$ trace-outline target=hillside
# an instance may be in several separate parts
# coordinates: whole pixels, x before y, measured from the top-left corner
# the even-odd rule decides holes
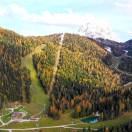
[[[122,74],[123,82],[124,83],[131,81],[132,81],[132,73],[131,75],[132,64],[131,60],[132,58],[131,56],[132,42],[131,40],[129,40],[123,43],[120,43],[106,39],[107,40],[100,38],[99,38],[94,41],[97,41],[97,44],[101,46],[101,47],[106,49],[109,53],[108,55],[103,58],[103,60],[108,66],[113,67],[114,64],[115,66],[115,70]]]
[[[122,105],[128,107],[130,102],[122,101],[122,98],[129,98],[130,96],[126,97],[126,92],[128,93],[129,90],[122,91],[121,81],[120,74],[116,73],[111,69],[103,63],[102,58],[107,55],[107,51],[96,44],[96,42],[86,38],[87,37],[81,37],[77,35],[65,34],[59,60],[58,69],[55,80],[55,84],[53,86],[53,90],[50,95],[50,104],[48,112],[49,116],[51,116],[56,119],[63,113],[68,110],[71,110],[72,117],[76,117],[85,116],[98,111],[103,114],[104,119],[112,118],[119,115],[120,111],[125,111],[125,107],[122,107]],[[48,43],[41,54],[34,54],[33,59],[34,64],[39,76],[41,83],[44,88],[44,90],[48,93],[50,89],[50,84],[52,79],[54,66],[56,59],[56,54],[58,50],[59,45],[55,43],[56,44]],[[116,111],[113,114],[112,111]],[[118,102],[117,100],[118,97]]]
[[[110,55],[113,55],[105,49],[104,44],[103,46],[98,42],[89,38],[73,34],[55,34],[47,36],[38,36],[24,37],[12,31],[6,30],[1,28],[0,31],[0,108],[8,107],[9,104],[16,101],[20,104],[24,106],[27,111],[32,115],[37,115],[37,117],[41,117],[42,122],[48,120],[54,125],[56,121],[49,118],[57,119],[60,123],[62,119],[65,124],[65,119],[62,117],[66,117],[66,123],[71,122],[70,120],[78,121],[77,117],[79,118],[96,115],[93,113],[98,113],[100,116],[100,120],[103,121],[113,119],[120,116],[123,112],[131,111],[132,106],[131,101],[132,103],[131,96],[132,98],[131,85],[127,85],[127,84],[123,86],[125,80],[122,76],[122,74],[111,67],[106,62],[110,63],[109,60]],[[120,64],[124,65],[125,61],[127,61],[130,67],[132,62],[125,59]],[[117,60],[121,57],[115,57]],[[112,66],[113,64],[113,60],[111,60]]]
[[[24,37],[12,31],[1,28],[0,29],[0,108],[1,108],[9,102],[15,101],[19,101],[24,102],[22,101],[29,103],[30,101],[30,83],[31,85],[30,73],[29,69],[25,68],[26,67],[21,67],[21,59],[35,49],[36,47],[37,46],[42,43],[39,39],[35,39],[34,37]]]
[[[27,54],[30,49],[30,46],[27,50],[26,46],[26,42],[24,45],[24,38],[17,34],[11,31],[0,29],[0,98],[1,96],[0,103],[0,108],[9,101],[21,101],[23,100],[23,96],[22,92],[23,90],[28,91],[30,87],[29,88],[28,83],[26,87],[26,82],[30,81],[29,75],[29,71],[26,69],[22,69],[21,66],[21,56],[24,56],[22,55]],[[27,101],[29,101],[29,99],[27,96]]]

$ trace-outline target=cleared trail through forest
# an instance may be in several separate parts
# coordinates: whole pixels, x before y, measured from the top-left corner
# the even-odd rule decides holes
[[[25,103],[24,106],[33,114],[39,113],[44,107],[44,105],[46,105],[48,101],[48,97],[44,92],[43,87],[42,87],[38,78],[37,73],[34,67],[32,57],[34,54],[41,53],[43,48],[45,47],[45,44],[41,44],[43,45],[40,45],[34,49],[31,53],[22,58],[22,67],[25,67],[30,70],[31,84],[31,102],[28,104]]]
[[[53,70],[53,75],[50,86],[49,90],[49,94],[50,94],[53,88],[53,87],[55,80],[56,75],[58,68],[58,67],[60,56],[61,49],[63,44],[64,34],[64,32],[61,36],[61,39],[59,45],[58,50],[56,54],[56,58],[55,63]]]

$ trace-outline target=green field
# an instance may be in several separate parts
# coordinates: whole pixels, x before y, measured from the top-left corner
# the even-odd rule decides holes
[[[54,126],[58,125],[71,124],[74,122],[74,123],[77,122],[75,123],[80,123],[80,120],[76,119],[73,119],[71,118],[69,113],[62,115],[60,119],[58,120],[53,120],[52,118],[48,118],[47,116],[47,118],[45,117],[40,119],[39,122],[35,123],[37,122],[30,122],[16,123],[12,123],[8,125],[8,128],[27,128],[36,127],[36,123],[37,125],[38,123],[39,127]]]
[[[105,126],[109,127],[121,125],[126,123],[132,120],[132,112],[127,112],[129,113],[126,113],[123,115],[119,117],[112,120],[104,121],[99,122],[91,124],[87,123],[81,124],[77,124],[76,127],[83,128],[87,127],[96,128],[101,128]]]
[[[41,129],[41,131],[40,132],[72,132],[72,130],[71,129],[57,128],[54,129],[54,128],[50,128],[50,129]],[[26,130],[24,132],[39,132],[39,130],[38,131],[37,130],[35,131]],[[83,130],[78,130],[77,132],[83,132]],[[20,131],[13,131],[13,132],[20,132]],[[7,131],[2,131],[2,132],[7,132]],[[23,131],[22,131],[23,132]],[[74,131],[73,132],[74,132]],[[75,132],[76,132],[76,131]]]
[[[11,119],[11,114],[9,113],[10,114],[3,115],[1,118],[1,120],[5,123],[9,122]]]
[[[11,120],[11,111],[9,110],[5,110],[4,112],[3,110],[3,115],[1,116],[1,120],[5,123],[6,123]]]
[[[14,109],[14,112],[27,112],[27,110],[22,106],[19,107]]]
[[[45,46],[39,46],[39,47],[35,49],[32,53],[27,55],[27,56],[22,59],[22,66],[25,67],[30,70],[31,82],[32,80],[31,87],[31,103],[29,104],[26,103],[24,104],[25,108],[33,114],[39,113],[44,107],[44,104],[45,106],[48,102],[48,97],[44,92],[43,88],[40,83],[38,79],[36,71],[33,65],[32,56],[32,55],[41,51],[41,49]]]
[[[72,132],[72,130],[71,129],[64,129],[64,128],[55,128],[55,129],[54,128],[51,128],[51,129],[41,129],[41,131],[38,130],[38,131],[37,130],[36,131],[34,130],[34,131],[31,131],[31,130],[26,130],[24,132]],[[83,132],[83,130],[78,130],[77,132]],[[20,131],[16,131],[16,130],[12,132],[20,132]],[[2,132],[7,132],[7,131],[2,131]],[[23,132],[23,131],[22,132]],[[73,131],[74,132],[74,131]],[[76,132],[76,131],[75,132]]]
[[[70,114],[66,114],[62,115],[62,117],[58,120],[54,120],[50,118],[44,118],[40,119],[40,121],[36,123],[35,122],[31,122],[17,123],[13,123],[9,124],[7,128],[34,128],[38,126],[40,127],[53,126],[58,126],[67,124],[71,124],[73,123],[77,125],[70,125],[70,127],[81,128],[89,128],[87,127],[94,128],[101,128],[105,126],[109,127],[114,126],[116,126],[124,124],[132,120],[132,112],[128,112],[121,116],[112,120],[105,121],[101,121],[96,123],[84,123],[79,120],[81,119],[72,119],[70,116]],[[51,128],[55,130],[59,128]],[[49,132],[50,132],[51,129],[49,129]],[[47,131],[48,132],[48,128]]]
[[[26,116],[30,114],[31,113],[27,113],[29,112],[22,106],[16,108],[14,108],[13,112],[9,110],[6,109],[3,113],[1,117],[1,119],[4,123],[8,123],[11,119],[11,117],[14,111],[15,112],[22,112],[26,113]]]

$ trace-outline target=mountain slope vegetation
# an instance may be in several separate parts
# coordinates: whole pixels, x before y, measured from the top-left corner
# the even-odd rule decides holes
[[[65,34],[62,47],[60,52],[60,56],[59,63],[57,66],[57,72],[55,76],[55,80],[52,91],[50,91],[50,87],[53,75],[53,72],[56,60],[56,56],[59,49],[60,34],[56,34],[48,36],[28,37],[24,37],[11,31],[0,29],[0,109],[8,102],[12,102],[17,101],[26,103],[31,104],[36,101],[38,104],[43,105],[41,102],[45,103],[45,98],[40,98],[44,96],[42,94],[46,94],[46,102],[48,102],[48,106],[46,110],[46,114],[50,116],[57,120],[62,114],[66,112],[70,113],[73,118],[88,116],[94,113],[99,113],[102,120],[113,119],[118,116],[123,112],[131,110],[132,106],[132,95],[131,88],[123,87],[122,83],[123,81],[121,75],[111,68],[104,63],[102,60],[110,54],[105,49],[98,45],[96,41],[78,35],[72,34]],[[46,44],[41,50],[41,52],[35,52],[35,49],[42,45],[42,44]],[[38,93],[36,93],[38,96],[41,91],[41,97],[37,96],[32,98],[33,92],[35,88]],[[23,59],[30,55],[30,65],[27,67],[29,59]],[[33,84],[38,85],[38,87],[33,87]],[[41,86],[44,89],[38,89]],[[31,71],[33,67],[35,70]]]
[[[70,109],[72,112],[72,116],[75,117],[85,116],[90,114],[93,112],[98,112],[103,114],[104,119],[112,118],[119,115],[121,112],[126,110],[126,108],[131,107],[130,102],[130,98],[131,94],[128,89],[126,91],[122,91],[122,86],[121,81],[120,74],[116,73],[108,67],[103,63],[102,58],[107,55],[107,51],[102,48],[96,44],[96,42],[81,36],[69,34],[66,34],[64,38],[63,45],[61,52],[59,64],[56,79],[52,93],[50,95],[50,104],[48,112],[49,115],[55,118],[57,118],[64,112]],[[34,64],[39,76],[39,78],[43,86],[45,91],[48,93],[50,83],[52,77],[55,60],[58,44],[56,43],[49,43],[46,47],[41,54],[34,54],[33,59]]]
[[[17,100],[21,101],[23,100],[23,96],[22,94],[24,89],[28,93],[30,86],[29,88],[30,83],[29,72],[28,70],[24,68],[22,70],[21,65],[21,56],[27,54],[30,49],[31,48],[27,48],[24,38],[15,33],[11,31],[3,30],[5,29],[0,29],[0,98],[0,107],[2,107],[5,101],[5,103],[8,101],[17,101]],[[29,97],[27,97],[27,101],[29,102]],[[27,96],[29,95],[24,95]]]
[[[8,102],[13,101],[25,101],[29,103],[30,101],[30,86],[31,82],[30,75],[30,71],[26,68],[25,67],[21,67],[21,59],[35,49],[37,45],[41,44],[39,40],[32,37],[24,37],[12,31],[1,28],[0,29],[0,108],[2,108],[2,106]]]

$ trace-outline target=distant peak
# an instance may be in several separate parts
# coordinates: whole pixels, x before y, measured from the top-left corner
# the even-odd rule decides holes
[[[119,40],[116,35],[116,34],[112,32],[110,28],[106,25],[102,25],[97,23],[91,23],[89,22],[83,25],[79,28],[79,34],[84,35],[86,36],[94,39],[99,38],[108,39],[112,40],[119,41]]]

